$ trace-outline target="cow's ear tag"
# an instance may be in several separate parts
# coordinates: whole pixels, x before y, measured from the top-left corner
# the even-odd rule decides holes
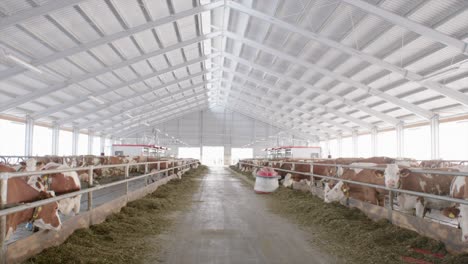
[[[452,213],[450,213],[449,216],[449,218],[454,219],[455,217],[456,216]]]
[[[29,231],[33,231],[33,223],[31,222],[27,222],[25,226],[25,228]]]

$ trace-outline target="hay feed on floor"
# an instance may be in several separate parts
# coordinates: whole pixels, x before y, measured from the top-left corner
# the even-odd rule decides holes
[[[191,205],[191,197],[200,184],[199,178],[206,174],[208,170],[206,166],[201,166],[188,172],[179,180],[175,179],[159,187],[155,192],[135,201],[131,202],[118,213],[110,216],[101,224],[92,226],[88,229],[82,229],[77,231],[72,235],[60,246],[48,249],[37,256],[26,261],[26,263],[111,263],[115,264],[122,263],[142,263],[148,251],[157,251],[156,245],[146,243],[146,238],[158,236],[172,225],[173,219],[167,216],[174,212],[186,209]]]

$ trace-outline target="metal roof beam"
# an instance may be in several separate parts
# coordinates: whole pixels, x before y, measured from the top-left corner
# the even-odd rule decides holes
[[[204,86],[213,81],[206,81],[198,84],[194,85],[193,85],[184,89],[176,91],[172,93],[167,94],[155,101],[153,100],[149,100],[142,104],[137,105],[139,106],[134,106],[120,110],[120,114],[128,112],[130,111],[134,111],[138,109],[143,108],[148,105],[153,104],[161,100],[163,100],[171,97],[177,95],[187,92],[191,91],[199,87]],[[114,117],[119,114],[113,113],[104,116],[76,125],[80,128],[86,128],[101,122],[110,118]]]
[[[339,111],[335,109],[319,103],[312,101],[307,101],[307,103],[315,107],[324,109],[326,111],[332,113],[337,116],[347,120],[359,126],[362,126],[371,129],[375,126],[369,123]],[[229,72],[234,75],[247,80],[254,83],[259,86],[262,85],[259,80],[253,78],[246,75],[235,72],[228,69],[223,69],[228,72]],[[338,123],[334,121],[335,125],[336,125],[343,129],[350,130],[352,130],[352,128],[346,126]],[[281,93],[284,92],[284,91],[274,86],[270,87],[268,87],[268,88],[276,91]],[[296,108],[298,107],[293,107]],[[329,121],[324,121],[327,122]]]
[[[182,18],[195,15],[205,11],[208,11],[220,7],[224,5],[224,1],[217,1],[212,3],[200,6],[184,11],[153,21],[122,31],[102,37],[90,42],[79,45],[78,46],[60,51],[40,59],[34,60],[29,64],[37,67],[78,53],[112,42],[116,40],[148,30],[165,24],[174,22]],[[0,72],[0,80],[11,77],[12,76],[27,71],[24,67],[16,66]],[[53,10],[62,8],[63,6],[67,5],[67,2],[79,2],[84,0],[57,0],[52,3],[40,7],[49,6],[52,8],[54,4],[60,7]],[[32,15],[43,15],[46,13],[33,13]],[[0,27],[4,24],[2,24],[0,19]],[[35,11],[36,8],[30,9]]]
[[[130,122],[114,127],[112,126],[116,124],[121,122],[113,122],[113,124],[106,125],[101,128],[96,129],[102,131],[106,130],[119,131],[126,130],[131,124],[140,123],[145,123],[153,119],[155,115],[159,117],[168,113],[174,114],[174,111],[177,111],[189,105],[198,104],[196,103],[207,101],[207,96],[198,101],[191,102],[181,107],[176,105],[176,104],[184,101],[188,98],[183,98],[166,104],[155,110],[147,111],[147,114],[151,114],[151,116],[145,117],[138,119],[135,118],[129,119],[127,117],[125,121],[129,120]],[[196,97],[207,94],[198,93]],[[165,109],[161,111],[162,108],[167,108]]]
[[[310,139],[312,135],[313,136],[327,136],[327,134],[325,134],[316,130],[308,132],[309,135],[305,135],[297,129],[289,128],[285,126],[281,123],[272,121],[268,121],[270,124],[278,128],[283,129],[287,132],[296,135],[305,139]],[[262,117],[266,119],[266,120],[270,120],[271,116],[268,115],[263,112],[259,112],[257,111],[254,113],[245,110],[245,108],[239,108],[235,106],[230,106],[230,104],[229,103],[225,103],[225,107],[230,110],[244,115],[263,122],[267,122],[260,118],[258,117]]]
[[[298,117],[292,116],[291,113],[287,113],[281,110],[276,109],[272,109],[271,107],[260,102],[253,102],[250,100],[246,98],[242,98],[241,95],[237,95],[237,100],[243,102],[241,103],[246,104],[255,107],[262,107],[269,110],[267,110],[275,115],[279,114],[300,122],[300,124],[307,124],[316,127],[317,130],[322,130],[326,133],[333,134],[338,134],[342,131],[337,131],[322,125],[314,124],[309,123],[309,121],[304,120]],[[284,121],[284,117],[278,117],[274,119],[276,120],[281,121]]]
[[[323,36],[301,28],[296,25],[286,22],[282,20],[244,6],[236,2],[228,1],[227,3],[229,7],[239,11],[266,21],[270,23],[283,28],[287,30],[304,36],[308,38],[319,42],[325,45],[343,52],[347,54],[361,59],[370,63],[381,67],[392,72],[400,74],[405,78],[431,90],[435,91],[443,95],[464,105],[468,106],[468,95],[446,86],[438,82],[429,80],[425,80],[423,76],[414,72],[410,71],[379,58],[365,53]]]
[[[324,122],[337,127],[343,130],[348,131],[353,131],[356,130],[352,128],[335,121],[328,119],[323,118],[316,114],[308,113],[304,112],[304,110],[300,109],[299,108],[295,106],[291,106],[293,109],[302,113],[311,115],[312,117],[318,121]],[[258,96],[264,96],[264,94],[256,93],[252,91],[248,91],[250,92],[244,92],[240,93],[238,92],[236,93],[240,95],[244,94]],[[313,124],[309,122],[313,122],[316,120],[308,120],[304,121],[302,121],[312,125]],[[279,113],[286,115],[290,114],[292,113],[287,113],[283,111],[279,111]],[[324,111],[330,112],[329,107],[324,107]],[[273,100],[275,100],[275,98],[268,97],[268,99]],[[333,131],[329,130],[328,133],[336,132],[337,131]],[[314,125],[319,126],[321,125],[314,124]],[[326,127],[325,127],[325,129],[330,129]],[[235,83],[237,82],[232,82]],[[340,117],[342,116],[337,116]]]
[[[193,98],[197,98],[201,96],[206,96],[206,91],[202,91],[194,94],[189,97],[185,97],[175,100],[169,102],[161,105],[155,106],[155,109],[147,109],[140,112],[134,116],[130,119],[127,117],[121,118],[118,120],[114,120],[110,123],[99,126],[93,129],[96,130],[101,130],[118,129],[126,127],[129,123],[124,123],[128,120],[132,120],[132,122],[143,122],[147,119],[152,117],[152,115],[159,115],[162,108],[169,108],[164,110],[176,110],[179,106],[174,105],[188,100]],[[122,123],[119,127],[115,125]],[[207,98],[203,98],[204,101]]]
[[[129,130],[122,130],[117,132],[118,137],[124,137],[128,136],[149,130],[150,129],[158,124],[168,121],[170,121],[184,116],[185,115],[192,113],[192,112],[202,110],[208,108],[208,103],[207,101],[205,102],[200,103],[196,104],[186,106],[181,109],[187,109],[178,114],[170,116],[166,115],[162,118],[154,119],[153,120],[149,125],[150,126],[139,126],[133,129]]]
[[[125,97],[115,102],[110,102],[105,104],[76,114],[56,121],[57,124],[61,125],[72,122],[77,119],[82,118],[88,115],[97,113],[99,111],[116,106],[113,104],[121,104],[126,101],[134,99],[141,97],[145,98],[145,96],[171,85],[177,84],[184,81],[190,80],[196,77],[205,75],[213,70],[205,71],[179,79],[156,86],[144,91],[136,93],[129,97]]]
[[[208,107],[208,102],[209,101],[205,100],[202,102],[200,102],[183,107],[180,109],[188,109],[183,111],[175,115],[167,114],[165,115],[168,117],[161,118],[161,116],[151,120],[149,124],[149,126],[137,127],[128,131],[123,130],[117,131],[115,135],[118,137],[123,137],[144,131],[153,127],[158,124],[164,122],[176,119],[176,118],[181,117],[190,113],[192,113],[195,111],[204,109]]]
[[[282,79],[292,83],[297,86],[306,88],[313,91],[316,91],[321,94],[342,102],[347,105],[351,107],[355,108],[368,114],[378,118],[392,125],[395,125],[401,122],[399,120],[393,117],[375,110],[351,100],[345,98],[341,96],[328,91],[324,89],[318,88],[304,81],[298,80],[289,76],[288,76],[283,73],[279,73],[271,69],[249,61],[244,59],[233,56],[228,53],[224,53],[227,58],[234,60],[243,64],[249,65],[254,68],[258,70],[266,72],[268,74],[280,79]]]
[[[72,84],[80,82],[120,68],[125,67],[143,60],[160,55],[175,50],[182,48],[188,45],[216,37],[220,35],[220,32],[215,32],[203,36],[197,37],[187,41],[180,42],[169,47],[152,52],[126,60],[111,66],[105,67],[83,75],[72,78],[70,80],[56,84],[44,89],[39,89],[35,91],[11,100],[6,104],[0,106],[0,112],[2,112],[47,95],[54,92],[64,89]]]
[[[85,0],[62,0],[58,1],[53,1],[49,3],[44,4],[37,7],[31,8],[21,11],[15,13],[9,16],[4,17],[0,19],[0,30],[1,30],[7,27],[21,23],[33,17],[45,15],[54,11],[78,4]]]
[[[226,103],[223,106],[228,109],[232,111],[246,116],[256,120],[267,123],[277,128],[277,129],[281,129],[286,130],[283,132],[289,132],[287,131],[293,132],[290,134],[294,134],[294,135],[304,139],[310,139],[312,135],[313,136],[318,136],[324,133],[316,132],[312,132],[308,135],[304,135],[303,132],[300,132],[294,129],[288,128],[283,125],[283,124],[276,122],[267,121],[258,118],[262,116],[269,120],[269,119],[265,114],[261,113],[257,113],[254,115],[250,112],[244,110],[246,109],[244,109],[233,107]]]
[[[72,100],[64,102],[48,108],[42,111],[36,113],[31,116],[35,119],[39,119],[74,106],[89,100],[89,96],[91,95],[95,97],[101,96],[111,92],[117,91],[117,90],[146,80],[160,75],[165,74],[190,65],[201,62],[209,58],[217,56],[217,54],[206,56],[170,67],[160,71],[154,72],[150,74],[119,84],[115,86],[100,90],[96,92],[86,95],[81,96]],[[200,74],[196,74],[191,78],[198,76]],[[181,81],[189,77],[187,77],[180,79]],[[136,97],[132,97],[124,100],[127,100]],[[99,107],[95,110],[98,111]]]
[[[327,127],[321,125],[315,124],[310,124],[308,120],[306,121],[300,118],[293,116],[291,116],[291,113],[287,113],[281,110],[271,108],[271,106],[261,102],[257,101],[253,101],[247,98],[241,94],[240,94],[238,95],[237,96],[237,101],[240,101],[253,107],[262,107],[275,114],[276,115],[280,114],[278,115],[286,116],[295,120],[297,120],[300,122],[307,123],[307,124],[316,126],[319,130],[323,130],[327,133],[335,134],[340,133],[340,131],[336,131]],[[277,120],[281,120],[281,121],[285,118],[283,117],[274,118]]]
[[[362,83],[340,74],[318,66],[300,58],[288,54],[282,51],[243,37],[233,33],[225,33],[226,35],[234,40],[238,41],[271,54],[280,58],[291,62],[291,63],[300,65],[306,68],[311,69],[321,74],[365,91],[370,94],[380,98],[384,100],[409,111],[426,119],[429,119],[435,114],[430,111],[391,95],[373,88]]]
[[[420,35],[458,50],[462,53],[468,55],[468,43],[464,41],[454,38],[434,29],[418,23],[414,21],[383,9],[377,6],[373,5],[361,0],[342,0],[343,2],[358,8],[370,14],[372,14],[401,27],[406,28]]]

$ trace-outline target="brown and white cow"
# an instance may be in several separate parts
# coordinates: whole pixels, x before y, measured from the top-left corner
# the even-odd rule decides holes
[[[46,191],[53,191],[57,195],[69,193],[81,190],[81,184],[78,175],[74,170],[69,172],[55,173],[39,175],[35,176],[31,176],[28,182],[31,186],[35,186],[38,181],[45,186]],[[78,214],[80,210],[81,200],[81,195],[77,195],[77,196],[70,198],[63,199],[58,202],[59,206],[59,211],[66,215],[70,215],[72,211],[76,214]],[[55,163],[47,163],[43,170],[45,171],[49,170],[53,170],[68,169],[68,165],[64,165]]]
[[[456,176],[451,183],[450,194],[451,197],[466,200],[468,200],[468,177],[460,176]],[[460,204],[458,209],[459,225],[462,231],[462,235],[461,240],[464,242],[468,242],[468,205]],[[463,172],[468,172],[468,166],[463,166],[458,169]],[[457,216],[457,214],[452,212],[453,216]]]
[[[411,168],[401,167],[397,164],[388,164],[384,171],[385,179],[385,184],[387,187],[407,190],[443,196],[449,196],[452,182],[455,177],[450,175],[442,175],[436,173],[439,171],[450,171],[455,172],[460,170],[452,168],[445,168],[433,169],[434,173],[416,173],[411,171]],[[399,193],[397,199],[400,207],[405,210],[410,210],[415,209],[417,217],[424,217],[427,209],[436,209],[441,210],[445,208],[453,206],[453,203],[443,201],[439,200],[420,197]]]
[[[343,201],[349,197],[359,200],[371,203],[372,204],[383,206],[384,202],[384,198],[387,193],[385,190],[356,184],[343,183],[345,182],[341,181],[333,185],[333,181],[325,185],[324,194],[324,201],[326,202]],[[382,170],[386,166],[385,164],[365,163],[353,163],[349,166],[361,166],[376,167],[376,169],[346,168],[340,178],[343,179],[384,186],[384,176]]]
[[[8,215],[6,226],[7,230],[6,239],[8,239],[15,230],[19,224],[26,222],[30,222],[34,225],[42,229],[48,229],[57,230],[61,228],[61,221],[58,214],[58,202],[53,202],[48,204],[34,208],[28,209]],[[21,177],[17,177],[8,179],[7,202],[7,206],[12,205],[26,203],[30,203],[35,201],[52,197],[52,193],[44,191],[39,191],[28,184],[25,178]],[[15,172],[15,169],[4,165],[0,165],[0,172]]]

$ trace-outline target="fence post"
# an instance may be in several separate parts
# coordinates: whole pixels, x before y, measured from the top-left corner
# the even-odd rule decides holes
[[[0,247],[1,252],[0,257],[0,262],[1,264],[5,264],[6,263],[7,255],[6,257],[7,249],[7,245],[5,240],[7,232],[6,227],[6,222],[7,216],[5,215],[6,216],[1,216],[0,223]],[[8,174],[5,173],[1,174],[1,184],[0,189],[1,195],[1,209],[4,209],[7,203],[8,178]]]
[[[157,166],[158,175],[157,173],[158,178],[157,176],[158,180],[159,180],[161,175],[159,171],[160,171],[160,163],[162,162],[158,161]]]
[[[310,177],[311,187],[313,186],[316,186],[315,181],[313,176]],[[310,173],[313,174],[314,170],[314,166],[313,162],[311,162],[310,167]]]
[[[168,177],[169,175],[169,162],[168,161],[164,162],[166,163],[166,166],[165,177]]]
[[[143,174],[147,174],[149,173],[148,164],[149,163],[145,163],[145,173]],[[145,179],[145,186],[149,184],[149,176],[146,176]]]
[[[394,193],[393,191],[389,191],[389,198],[388,209],[388,213],[387,217],[391,224],[392,223],[393,223],[392,219],[393,209],[393,203]]]
[[[125,179],[128,179],[129,177],[129,169],[130,167],[128,163],[125,167]],[[126,182],[125,194],[128,195],[129,187],[129,182]]]
[[[88,188],[91,188],[93,185],[94,171],[93,173],[94,167],[95,166],[90,166],[88,173],[89,178],[88,181]],[[88,211],[91,211],[93,207],[93,194],[92,192],[88,192]]]

